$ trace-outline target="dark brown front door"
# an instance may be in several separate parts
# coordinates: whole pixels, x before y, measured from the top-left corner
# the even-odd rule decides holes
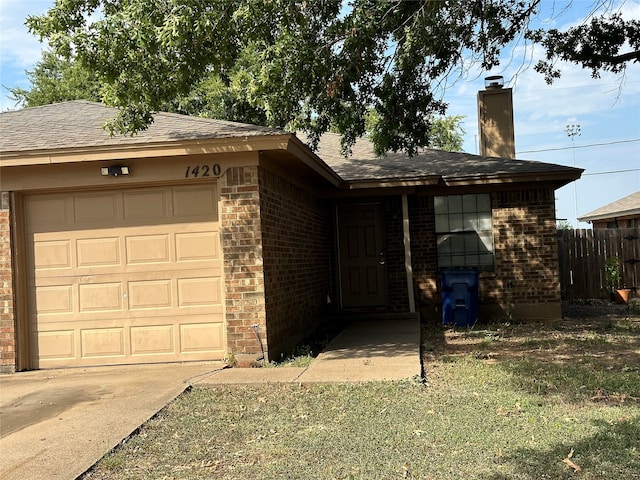
[[[342,308],[373,307],[385,306],[387,301],[386,255],[384,240],[381,204],[377,203],[343,205],[338,208],[338,224],[340,257],[340,279],[342,303]]]

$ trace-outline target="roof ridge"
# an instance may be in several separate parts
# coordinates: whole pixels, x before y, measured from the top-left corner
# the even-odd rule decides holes
[[[279,131],[283,133],[290,133],[278,128],[233,121],[172,112],[158,111],[154,113],[154,117],[168,117],[179,118],[184,121],[211,124],[252,128],[267,129],[274,131]],[[25,110],[40,109],[48,109],[63,106],[66,104],[80,104],[100,108],[106,111],[113,111],[115,114],[120,108],[107,105],[102,102],[97,102],[84,99],[75,99],[66,101],[56,102],[48,104],[26,107],[14,110],[10,110],[0,113],[7,113],[24,112]]]
[[[214,123],[223,125],[234,126],[250,127],[264,129],[270,129],[276,131],[280,131],[283,133],[290,133],[276,127],[265,126],[233,121],[192,115],[170,112],[159,111],[154,114],[155,116],[170,117],[178,117],[190,121],[206,123],[210,124]]]

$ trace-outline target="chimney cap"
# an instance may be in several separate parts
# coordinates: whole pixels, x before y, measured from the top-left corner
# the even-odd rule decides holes
[[[502,75],[493,75],[495,76],[491,76],[485,77],[485,88],[488,89],[502,89],[504,85],[504,79]]]

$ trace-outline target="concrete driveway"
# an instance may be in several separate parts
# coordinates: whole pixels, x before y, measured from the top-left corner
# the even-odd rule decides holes
[[[85,368],[28,372],[0,376],[0,477],[4,480],[21,479],[74,479],[92,466],[95,462],[186,389],[192,383],[196,383],[224,367],[223,363],[186,363],[174,364]]]

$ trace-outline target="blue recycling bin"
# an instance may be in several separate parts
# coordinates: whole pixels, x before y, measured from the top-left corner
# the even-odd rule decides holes
[[[442,299],[443,303],[442,308],[443,324],[448,325],[453,324],[464,327],[472,326],[477,321],[478,315],[478,291],[479,271],[470,269],[448,269],[442,271]]]

